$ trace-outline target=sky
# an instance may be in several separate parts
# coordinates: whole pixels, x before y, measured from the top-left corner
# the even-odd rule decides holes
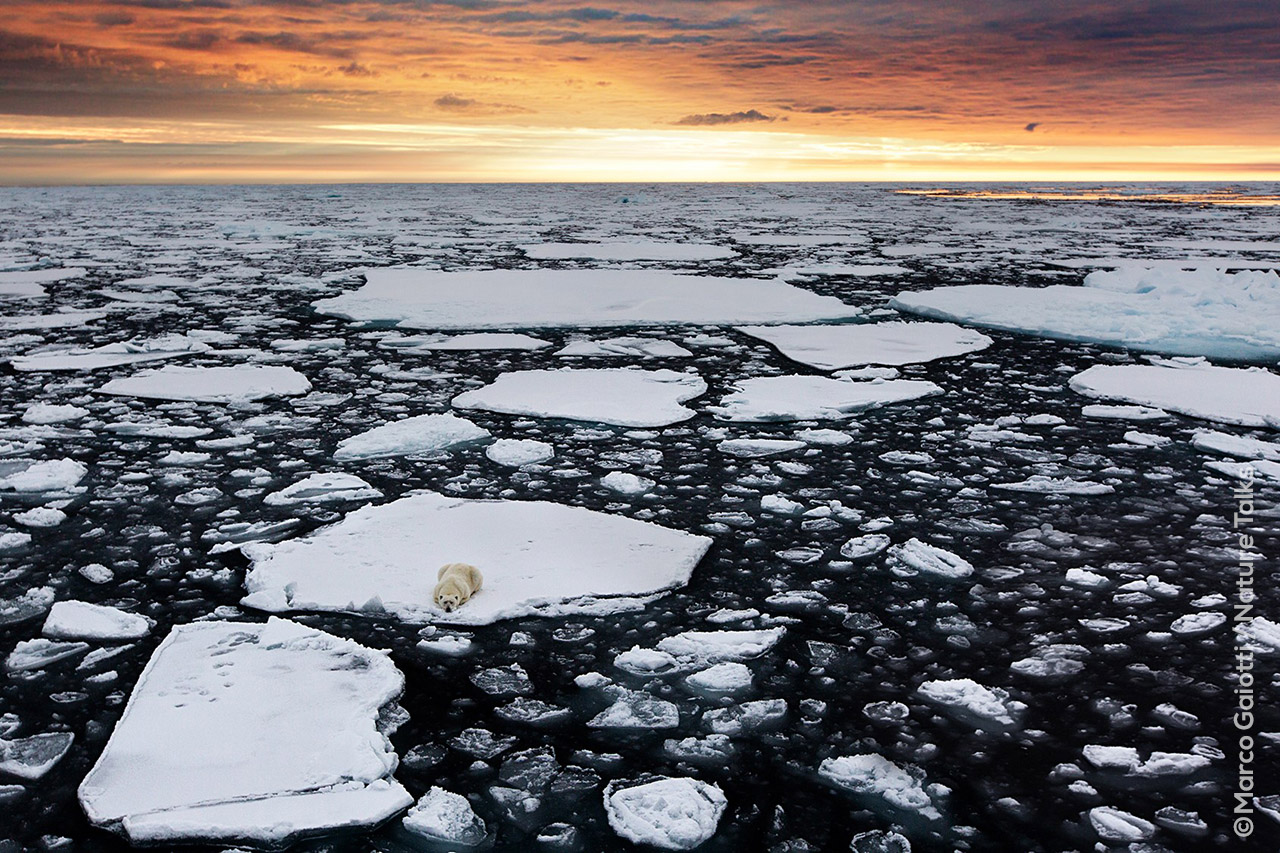
[[[1280,19],[1275,0],[1073,0],[807,0],[803,2],[548,0],[127,0],[108,2],[0,0],[0,184],[415,181],[1084,180],[1280,180]]]

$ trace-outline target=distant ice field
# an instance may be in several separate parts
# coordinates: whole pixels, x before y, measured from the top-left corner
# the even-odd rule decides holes
[[[207,852],[297,842],[296,850],[547,849],[848,850],[1007,851],[1228,849],[1236,756],[1231,671],[1240,648],[1254,655],[1259,837],[1278,831],[1280,597],[1265,561],[1254,586],[1256,620],[1233,633],[1241,532],[1268,561],[1280,552],[1280,362],[1274,322],[1280,209],[1126,200],[1179,187],[1121,187],[1104,201],[1023,199],[1006,187],[976,198],[899,195],[888,185],[396,186],[9,189],[0,199],[0,481],[0,848],[125,852],[133,841]],[[469,601],[447,612],[432,598],[441,564],[474,563],[484,582]]]

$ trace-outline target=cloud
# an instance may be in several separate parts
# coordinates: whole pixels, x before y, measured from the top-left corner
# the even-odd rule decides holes
[[[1027,132],[1033,132],[1039,127],[1041,123],[1037,122],[1032,122],[1025,125],[1024,130]]]
[[[434,102],[436,106],[446,109],[467,109],[475,106],[479,103],[475,99],[464,98],[450,93],[438,97]]]
[[[725,113],[691,114],[680,119],[674,124],[686,126],[712,126],[732,124],[775,121],[775,117],[764,114],[755,109],[751,110]]]
[[[533,110],[514,104],[485,102],[471,98],[462,97],[452,93],[448,93],[435,99],[434,104],[441,109],[483,115],[490,115],[524,113],[529,113]]]

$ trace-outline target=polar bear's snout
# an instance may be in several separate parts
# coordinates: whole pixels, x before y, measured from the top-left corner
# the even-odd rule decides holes
[[[473,565],[462,563],[447,563],[438,570],[438,581],[433,594],[435,604],[447,613],[460,607],[472,598],[481,588],[483,581],[480,571]]]

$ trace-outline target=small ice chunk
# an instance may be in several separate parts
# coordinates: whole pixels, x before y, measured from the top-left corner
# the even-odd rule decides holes
[[[654,480],[619,471],[613,471],[601,478],[601,485],[612,491],[625,496],[636,496],[650,492],[656,484]]]
[[[1088,817],[1092,827],[1104,841],[1118,843],[1129,843],[1145,841],[1155,833],[1155,826],[1150,822],[1124,811],[1109,806],[1101,806],[1090,809]]]
[[[732,662],[722,662],[696,672],[686,677],[686,681],[690,686],[703,691],[718,693],[733,693],[748,689],[752,684],[752,671],[742,663]]]
[[[621,691],[615,699],[614,703],[602,711],[589,721],[587,725],[592,728],[625,729],[657,729],[676,728],[679,724],[679,711],[675,704],[641,691]]]
[[[777,627],[768,629],[753,630],[688,631],[662,639],[657,645],[658,649],[678,657],[712,664],[722,662],[739,662],[760,657],[774,647],[783,638],[785,628]]]
[[[45,528],[56,527],[66,520],[67,516],[62,510],[50,507],[36,507],[26,511],[14,513],[13,520],[17,523],[29,528]]]
[[[66,731],[40,734],[11,740],[0,739],[0,773],[7,773],[26,780],[39,780],[63,758],[73,743],[74,735]]]
[[[402,820],[402,825],[407,831],[432,841],[463,848],[476,847],[485,841],[487,830],[484,821],[478,817],[465,797],[434,786],[419,799]]]
[[[595,341],[573,341],[554,354],[561,357],[592,357],[673,358],[690,357],[694,353],[683,347],[668,340],[640,337],[618,337]]]
[[[780,439],[744,439],[730,439],[719,442],[716,447],[720,452],[743,458],[756,458],[770,456],[803,449],[807,446],[804,441]]]
[[[37,639],[33,640],[19,641],[6,659],[5,668],[8,673],[40,669],[58,661],[84,653],[90,648],[85,642],[62,642],[46,639]]]
[[[1026,709],[1026,705],[1010,698],[1008,692],[997,688],[989,688],[970,679],[958,679],[926,681],[918,689],[919,694],[927,700],[943,707],[978,728],[1005,731],[1013,729],[1018,723]]]
[[[12,491],[20,493],[70,493],[88,472],[87,466],[75,459],[65,458],[58,460],[34,461],[24,460],[0,461],[0,491]]]
[[[89,414],[89,410],[75,405],[60,405],[44,403],[35,403],[26,408],[22,417],[23,422],[31,424],[44,425],[69,422],[81,419]]]
[[[714,835],[728,802],[718,786],[694,779],[664,777],[653,781],[637,784],[614,781],[608,785],[604,794],[604,802],[609,825],[620,837],[637,844],[646,844],[666,850],[688,850],[698,847]]]
[[[889,567],[895,574],[905,577],[915,576],[920,573],[947,578],[958,579],[970,576],[974,570],[972,565],[961,557],[943,549],[927,544],[913,537],[908,542],[892,546],[889,550]]]
[[[499,439],[486,448],[486,456],[492,461],[503,466],[517,468],[527,465],[542,463],[554,457],[555,448],[549,443],[531,439]]]
[[[1075,480],[1069,477],[1055,478],[1042,475],[1034,475],[1022,481],[1005,483],[993,483],[989,488],[1019,492],[1052,495],[1096,495],[1113,493],[1115,488],[1107,484]]]
[[[876,798],[896,810],[920,816],[931,821],[940,819],[941,815],[931,795],[925,788],[923,772],[914,767],[904,768],[877,754],[861,754],[824,759],[819,768],[819,775],[841,788],[868,797]]]
[[[877,534],[873,533],[851,538],[841,546],[840,553],[842,557],[851,560],[861,560],[869,558],[888,548],[891,542],[890,537],[884,534]]]
[[[123,611],[113,607],[78,601],[59,601],[52,606],[42,629],[43,636],[55,639],[111,640],[134,639],[146,636],[154,625],[154,620],[144,616]]]

